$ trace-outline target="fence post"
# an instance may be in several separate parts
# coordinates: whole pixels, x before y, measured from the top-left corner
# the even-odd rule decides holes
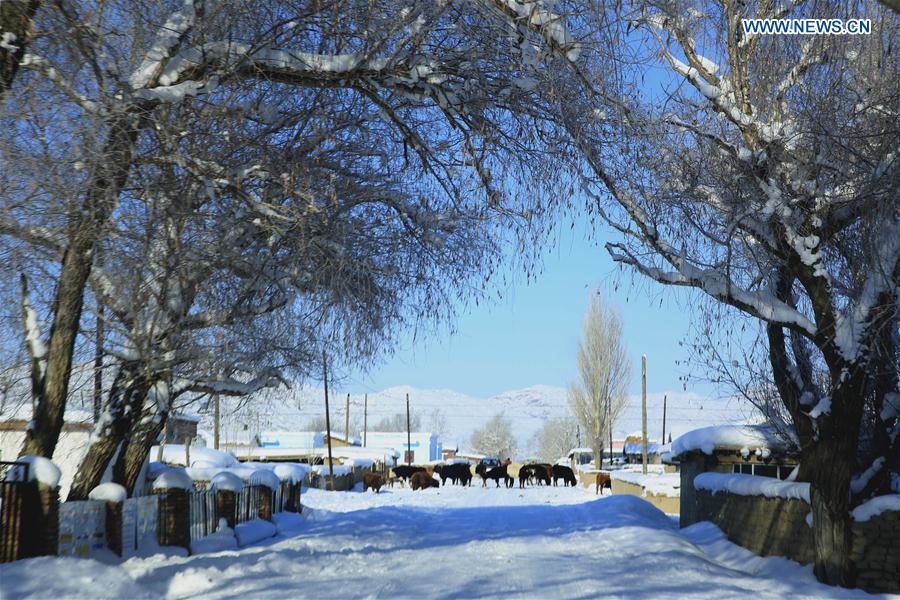
[[[122,557],[123,553],[122,525],[123,515],[123,502],[106,501],[105,519],[106,541],[107,547],[118,556]]]
[[[272,506],[273,490],[264,484],[263,486],[259,486],[259,496],[258,518],[268,521],[272,521]]]
[[[164,546],[179,546],[190,550],[190,506],[188,494],[186,490],[175,488],[164,488],[154,491],[159,496],[158,531],[158,544]]]
[[[237,495],[234,491],[225,489],[216,489],[216,518],[217,522],[223,518],[227,521],[228,527],[233,529],[236,525],[237,520],[236,510],[237,512]]]
[[[28,526],[27,522],[23,522],[23,528],[26,539],[33,535],[32,542],[25,545],[30,547],[22,557],[35,556],[56,555],[57,551],[59,532],[59,486],[50,487],[41,483],[35,483],[32,489],[36,496],[36,501],[35,509],[32,513],[32,529]],[[23,516],[28,513],[27,506]],[[28,534],[30,528],[33,534]]]
[[[284,504],[284,510],[287,512],[293,512],[297,513],[302,511],[300,499],[301,493],[301,482],[293,482],[288,485],[286,497]]]

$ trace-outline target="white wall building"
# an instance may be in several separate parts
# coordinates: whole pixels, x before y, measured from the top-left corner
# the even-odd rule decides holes
[[[409,436],[409,446],[407,446],[407,432],[367,432],[367,445],[393,449],[400,453],[398,462],[402,464],[409,462],[416,464],[421,464],[442,459],[442,448],[438,435],[428,432],[411,432]],[[406,451],[411,451],[412,455],[408,461]]]

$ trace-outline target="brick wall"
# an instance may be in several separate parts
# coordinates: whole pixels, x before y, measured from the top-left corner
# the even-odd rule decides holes
[[[851,557],[857,566],[857,582],[860,588],[872,591],[900,593],[900,512],[892,511],[883,513],[867,521],[853,523],[854,542]]]
[[[696,490],[696,513],[699,519],[713,522],[723,531],[729,540],[762,556],[785,556],[803,564],[813,563],[814,551],[812,530],[806,520],[811,508],[803,500],[770,498],[759,496],[744,496],[721,492],[713,494],[705,490]],[[856,564],[858,576],[857,586],[869,592],[900,592],[900,528],[900,511],[885,512],[869,521],[853,523],[853,549],[851,557]]]
[[[801,500],[747,496],[724,493],[713,494],[705,490],[696,490],[697,513],[701,520],[713,521],[724,532],[728,539],[762,556],[785,556],[803,564],[813,562],[813,541],[812,530],[805,520],[811,508]]]

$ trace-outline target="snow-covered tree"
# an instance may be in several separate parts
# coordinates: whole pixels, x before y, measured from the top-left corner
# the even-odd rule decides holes
[[[374,424],[369,426],[369,431],[380,432],[400,432],[407,431],[407,417],[406,412],[384,417]],[[409,417],[409,431],[421,431],[422,425],[422,420],[419,414],[411,410]]]
[[[0,234],[22,261],[16,269],[31,275],[30,290],[46,302],[23,295],[24,329],[33,364],[34,420],[22,452],[52,455],[62,425],[70,373],[96,250],[147,202],[160,182],[178,183],[191,193],[172,208],[208,218],[207,228],[197,223],[172,239],[181,245],[187,236],[225,235],[223,215],[241,223],[243,235],[306,251],[316,268],[264,273],[331,306],[338,316],[364,293],[394,290],[394,303],[365,323],[349,320],[346,332],[373,353],[382,347],[385,333],[449,316],[447,297],[467,295],[479,288],[465,284],[471,278],[488,279],[498,257],[499,225],[528,223],[537,198],[558,194],[559,158],[549,98],[556,80],[546,64],[578,53],[577,43],[540,2],[521,6],[500,1],[461,3],[370,1],[300,3],[274,0],[254,4],[130,1],[28,3],[37,9],[26,14],[29,41],[5,36],[0,61],[17,60],[0,108],[3,194]],[[34,252],[21,250],[50,240],[53,250],[44,250],[44,265],[32,263]],[[315,286],[338,269],[340,285]],[[343,260],[352,245],[367,262]],[[104,266],[115,270],[116,251],[105,254]],[[249,271],[264,266],[250,260],[237,265]]]
[[[853,585],[849,509],[869,496],[889,489],[890,471],[900,464],[898,426],[897,330],[900,269],[900,217],[897,200],[900,99],[896,16],[874,5],[803,1],[786,4],[755,2],[715,4],[675,1],[630,3],[621,29],[633,42],[621,47],[629,55],[619,71],[621,88],[590,89],[579,103],[571,93],[561,111],[586,164],[585,190],[594,198],[597,213],[622,236],[606,245],[615,261],[664,285],[685,287],[758,320],[764,329],[771,376],[791,420],[802,456],[800,479],[811,482],[816,576],[832,584]],[[763,36],[743,32],[742,18],[871,18],[872,35]],[[668,70],[658,93],[636,93],[646,72],[660,65]],[[854,475],[865,471],[868,477],[851,486]]]
[[[562,457],[565,457],[570,450],[578,446],[578,422],[572,414],[567,416],[550,419],[545,422],[535,435],[531,443],[541,460],[553,463]]]
[[[631,370],[625,345],[622,321],[617,311],[603,302],[599,290],[591,295],[582,328],[582,337],[578,347],[578,379],[568,385],[567,395],[570,408],[581,425],[598,464],[601,459],[613,426],[627,403],[627,390],[630,383]]]
[[[515,456],[517,449],[517,442],[512,430],[511,421],[500,412],[492,417],[479,428],[472,433],[470,443],[472,450],[479,453],[497,457],[503,460]]]

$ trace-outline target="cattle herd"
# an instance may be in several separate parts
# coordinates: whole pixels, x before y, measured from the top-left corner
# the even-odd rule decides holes
[[[393,478],[387,479],[382,474],[366,473],[363,477],[363,491],[372,489],[377,493],[382,486],[395,480],[407,485],[413,490],[425,489],[431,487],[437,488],[452,482],[455,485],[470,486],[473,478],[472,468],[466,462],[428,467],[409,465],[402,465],[392,468]],[[557,485],[561,479],[564,486],[575,486],[577,482],[575,474],[571,468],[564,465],[553,465],[546,463],[531,463],[521,466],[518,475],[520,489],[530,485]],[[482,486],[486,487],[489,480],[493,481],[498,489],[502,484],[509,488],[513,487],[515,479],[509,475],[507,465],[490,467],[484,464],[478,464],[475,468],[475,473],[482,479]],[[601,489],[601,482],[598,475],[597,490]],[[608,485],[608,476],[605,483]]]

